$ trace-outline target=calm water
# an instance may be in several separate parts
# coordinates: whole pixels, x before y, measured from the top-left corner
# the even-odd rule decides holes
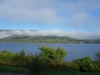
[[[56,49],[57,47],[61,47],[65,49],[68,53],[68,56],[65,57],[65,60],[69,61],[79,58],[81,58],[85,56],[90,56],[94,61],[95,59],[95,53],[96,51],[100,51],[100,44],[63,44],[51,43],[47,44],[49,43],[45,43],[44,45],[52,47]],[[38,51],[39,46],[43,45],[41,44],[28,44],[30,43],[24,44],[17,44],[13,43],[15,44],[9,43],[11,44],[8,43],[6,44],[0,44],[0,50],[8,50],[14,52],[21,52],[19,51],[24,50],[27,52],[25,53],[29,53],[38,54],[39,53],[39,49]]]

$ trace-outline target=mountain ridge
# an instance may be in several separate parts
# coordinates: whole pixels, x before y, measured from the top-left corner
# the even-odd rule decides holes
[[[0,43],[100,43],[100,40],[99,39],[93,40],[87,39],[83,40],[85,39],[79,39],[71,37],[65,36],[60,36],[56,34],[47,33],[49,34],[47,34],[43,33],[44,34],[39,34],[39,31],[41,33],[40,31],[36,30],[0,30],[1,38],[0,39]]]

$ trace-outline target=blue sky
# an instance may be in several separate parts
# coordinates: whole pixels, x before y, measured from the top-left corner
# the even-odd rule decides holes
[[[82,33],[87,35],[87,33],[95,36],[96,36],[100,37],[100,0],[0,0],[0,30],[6,29],[17,30],[36,30],[45,31],[50,30],[48,31],[56,30],[65,32],[78,33]]]

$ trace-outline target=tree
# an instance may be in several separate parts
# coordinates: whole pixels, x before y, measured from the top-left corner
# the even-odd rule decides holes
[[[56,51],[57,56],[58,54],[58,59],[61,60],[67,55],[67,52],[62,48],[58,47]]]
[[[54,49],[50,47],[44,46],[42,46],[39,48],[41,52],[40,55],[40,57],[46,58],[50,58],[49,57],[54,55]]]
[[[67,52],[62,48],[58,47],[56,50],[51,47],[44,46],[40,46],[40,48],[39,48],[41,52],[40,55],[40,57],[45,58],[51,59],[54,60],[61,60],[66,56]]]
[[[26,54],[24,50],[21,50],[20,55],[22,58],[25,57]]]

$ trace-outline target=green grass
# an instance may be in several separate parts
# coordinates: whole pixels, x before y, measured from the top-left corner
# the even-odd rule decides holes
[[[42,72],[40,73],[33,73],[33,75],[100,75],[100,72]]]
[[[0,65],[0,72],[4,72],[7,73],[7,72],[14,73],[26,73],[24,74],[28,73],[26,74],[31,75],[100,75],[100,72],[67,72],[61,71],[47,72],[41,72],[30,74],[29,74],[30,72],[30,70],[26,68],[20,68],[12,67],[8,66]]]
[[[18,73],[29,73],[29,69],[25,68],[20,68],[12,67],[8,66],[0,65],[0,72],[5,72]]]

